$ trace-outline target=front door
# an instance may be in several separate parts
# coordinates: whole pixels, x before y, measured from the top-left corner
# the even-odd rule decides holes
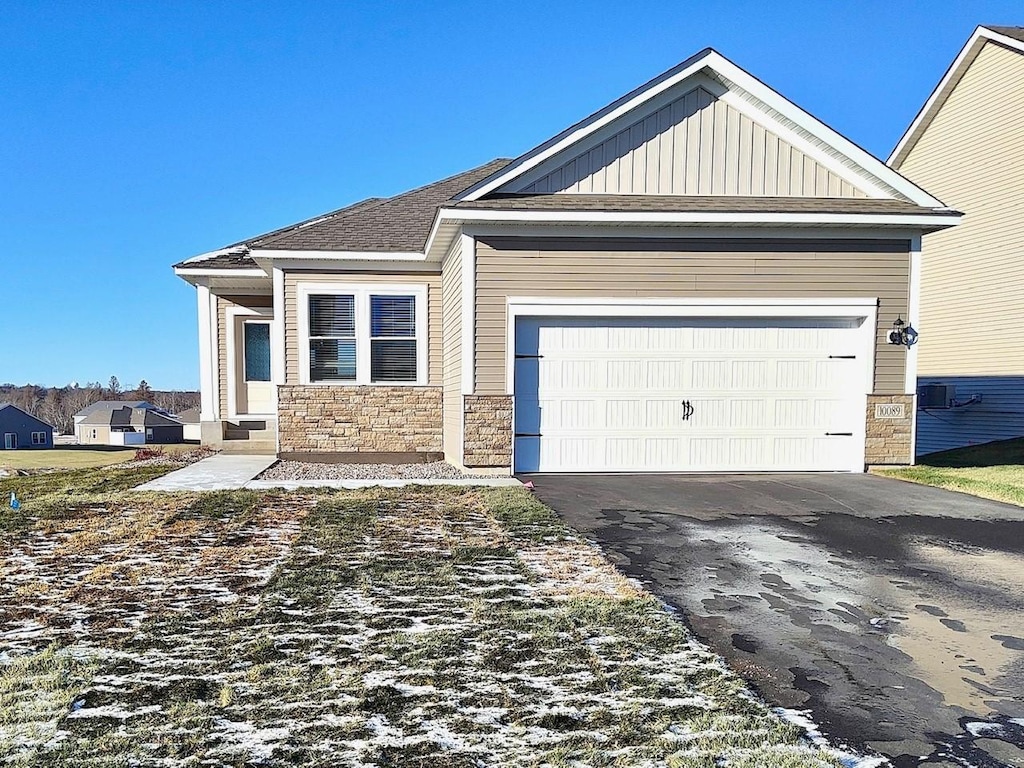
[[[16,433],[5,433],[4,446],[6,450],[13,450],[18,448],[18,442]]]
[[[267,319],[250,319],[238,318],[236,333],[236,367],[236,410],[238,415],[270,415],[275,410],[273,385],[271,379],[271,321]]]

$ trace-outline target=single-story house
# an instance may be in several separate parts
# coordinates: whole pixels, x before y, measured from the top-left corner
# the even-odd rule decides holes
[[[10,403],[0,403],[0,436],[3,440],[0,444],[0,449],[4,450],[53,448],[53,441],[54,427]]]
[[[169,444],[183,442],[183,423],[150,403],[139,404],[117,401],[104,401],[104,405],[98,407],[90,406],[87,413],[76,415],[76,436],[79,444],[112,445]]]
[[[962,225],[925,235],[922,253],[918,369],[917,454],[1024,436],[1024,345],[1019,341],[1024,322],[1024,133],[1024,27],[979,26],[939,82],[889,158],[889,165],[964,213]]]
[[[911,463],[917,353],[905,343],[916,318],[921,236],[957,224],[958,213],[715,51],[707,48],[513,160],[500,159],[394,197],[374,198],[180,262],[174,272],[198,289],[202,441],[251,440],[284,457],[345,461],[444,458],[460,467],[479,472],[756,471],[863,471],[867,465]]]

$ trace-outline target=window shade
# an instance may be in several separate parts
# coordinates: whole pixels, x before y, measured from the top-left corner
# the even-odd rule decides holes
[[[309,334],[310,338],[321,337],[355,337],[355,297],[351,295],[310,295],[309,300]]]
[[[393,296],[383,295],[370,297],[371,343],[371,381],[376,382],[396,382],[415,381],[417,377],[416,317],[415,296]]]

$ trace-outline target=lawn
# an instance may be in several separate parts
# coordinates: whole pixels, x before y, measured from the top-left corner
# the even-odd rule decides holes
[[[134,448],[89,449],[85,448],[57,448],[45,450],[24,450],[0,452],[0,468],[15,469],[85,468],[111,465],[131,460],[136,452]]]
[[[114,468],[1,481],[0,494],[14,481],[46,479],[46,486],[21,486],[22,513],[0,519],[0,761],[8,765],[83,766],[561,766],[839,766],[837,752],[809,743],[798,728],[778,718],[651,596],[623,577],[592,547],[522,489],[429,488],[346,492],[218,492],[198,495],[124,493],[130,470]]]
[[[1013,439],[930,454],[920,458],[917,466],[894,469],[876,470],[879,474],[966,493],[981,497],[1024,506],[1024,439]]]

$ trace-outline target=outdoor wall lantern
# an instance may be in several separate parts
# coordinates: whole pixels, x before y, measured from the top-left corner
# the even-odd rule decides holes
[[[899,317],[894,321],[892,329],[887,337],[890,344],[910,347],[918,340],[918,332],[911,326],[903,321],[901,316],[897,316]]]

